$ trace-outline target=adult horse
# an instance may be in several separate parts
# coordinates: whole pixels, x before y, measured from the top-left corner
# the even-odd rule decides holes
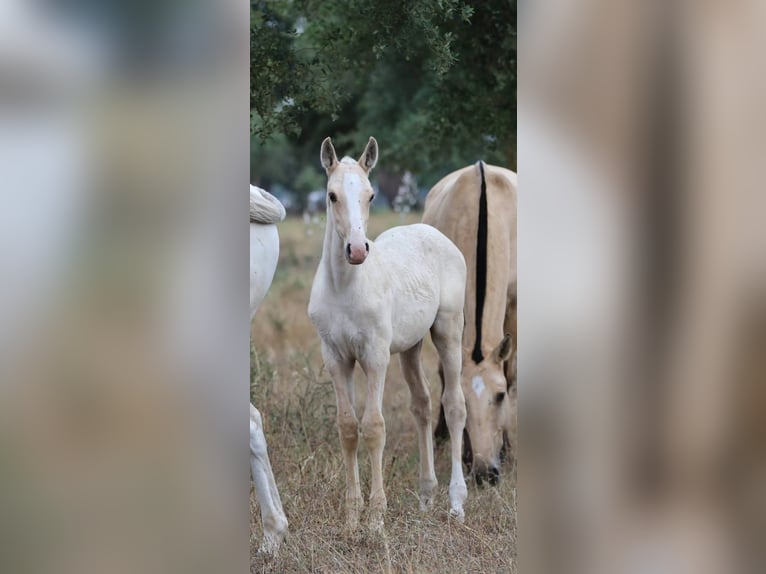
[[[272,281],[277,264],[279,252],[279,240],[276,223],[284,219],[286,211],[279,201],[266,191],[251,185],[250,190],[250,317],[251,321],[264,298]],[[250,409],[250,457],[252,476],[261,511],[264,536],[260,551],[271,554],[276,552],[287,532],[288,523],[284,513],[270,463],[260,413],[251,402]]]
[[[337,402],[337,420],[346,471],[346,528],[357,529],[362,502],[358,471],[357,450],[360,426],[355,410],[353,371],[357,361],[367,377],[367,393],[361,427],[371,463],[371,477],[369,525],[373,531],[382,529],[386,503],[382,472],[382,457],[386,434],[382,410],[383,388],[391,353],[399,353],[403,374],[411,393],[411,411],[416,419],[420,457],[419,495],[421,511],[431,506],[437,482],[434,470],[431,428],[431,398],[420,360],[422,342],[429,330],[443,366],[445,384],[442,400],[452,448],[452,470],[449,490],[451,514],[460,520],[464,518],[463,503],[467,494],[460,458],[465,416],[465,403],[460,384],[461,359],[460,346],[463,323],[463,306],[466,270],[463,255],[445,236],[432,227],[420,224],[391,228],[372,242],[365,235],[373,193],[368,177],[378,158],[378,143],[371,137],[358,162],[348,157],[338,160],[329,137],[321,145],[321,162],[328,176],[326,203],[327,221],[322,255],[312,288],[309,306],[309,315],[321,338],[322,357],[333,381]]]
[[[515,172],[480,162],[446,175],[431,189],[426,200],[423,222],[434,226],[451,239],[464,255],[469,272],[465,295],[465,327],[463,335],[463,370],[461,382],[466,398],[467,415],[464,460],[479,484],[487,477],[492,485],[498,481],[501,454],[510,449],[515,406],[511,400],[512,384],[515,376],[516,308],[516,290],[517,178]],[[441,413],[436,435],[444,433],[443,413]]]

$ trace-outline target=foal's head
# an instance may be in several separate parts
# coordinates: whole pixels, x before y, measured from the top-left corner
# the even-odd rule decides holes
[[[369,217],[369,207],[374,197],[373,191],[368,176],[378,159],[378,144],[371,136],[358,162],[346,156],[339,162],[330,138],[323,140],[321,148],[321,162],[328,176],[327,192],[328,225],[333,225],[342,242],[346,259],[350,264],[355,265],[363,263],[369,253],[369,243],[366,237],[367,224]]]

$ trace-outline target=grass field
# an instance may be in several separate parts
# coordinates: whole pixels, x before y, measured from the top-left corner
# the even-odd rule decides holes
[[[507,468],[498,487],[479,488],[470,480],[463,525],[448,516],[449,445],[437,446],[435,457],[439,488],[433,511],[423,514],[417,509],[418,452],[414,420],[409,411],[409,392],[401,374],[397,358],[393,358],[388,373],[384,399],[387,439],[384,454],[384,477],[388,506],[384,536],[372,535],[361,529],[353,538],[343,534],[345,477],[335,422],[335,401],[331,380],[322,365],[318,336],[306,315],[311,285],[320,258],[324,230],[321,222],[306,226],[301,219],[288,219],[279,226],[281,249],[279,264],[272,287],[254,320],[252,330],[255,351],[251,358],[251,396],[263,415],[271,462],[290,526],[288,538],[275,559],[257,554],[262,534],[256,499],[251,493],[251,572],[293,573],[298,572],[348,573],[385,572],[448,573],[516,572],[516,487]],[[439,386],[435,351],[429,340],[423,351],[424,368],[431,384],[434,422],[438,413]],[[374,237],[391,226],[419,221],[419,215],[373,214],[367,236]],[[361,439],[359,457],[363,496],[368,497],[369,466],[364,445]],[[366,389],[361,371],[357,368],[357,405],[362,407]]]

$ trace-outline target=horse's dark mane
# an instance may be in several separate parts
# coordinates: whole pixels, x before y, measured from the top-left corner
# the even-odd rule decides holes
[[[487,273],[488,211],[487,205],[486,184],[484,172],[484,162],[480,160],[478,164],[481,176],[481,190],[479,204],[479,215],[477,235],[476,270],[476,311],[475,315],[476,329],[476,337],[471,359],[477,364],[485,360],[482,351],[482,327],[483,311],[486,293]]]

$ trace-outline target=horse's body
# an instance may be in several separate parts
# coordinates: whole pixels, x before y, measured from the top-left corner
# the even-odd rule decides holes
[[[250,317],[251,321],[263,300],[272,281],[277,264],[279,252],[279,241],[277,229],[275,224],[285,218],[285,210],[279,201],[262,189],[250,186]],[[252,476],[261,511],[264,534],[264,540],[260,550],[269,553],[275,553],[287,532],[288,523],[284,513],[270,464],[260,412],[250,403],[250,457]]]
[[[250,185],[250,316],[251,320],[262,302],[272,281],[277,264],[279,253],[279,241],[278,232],[275,224],[285,218],[285,207],[273,196],[260,188]]]
[[[437,483],[433,463],[430,392],[419,360],[423,338],[430,331],[444,368],[445,388],[442,398],[452,444],[452,473],[450,485],[451,514],[462,520],[464,515],[462,506],[467,493],[460,460],[462,436],[465,420],[465,404],[459,381],[461,367],[460,344],[463,322],[465,263],[458,249],[437,230],[422,224],[394,228],[385,232],[374,242],[366,239],[366,227],[372,195],[368,174],[377,161],[377,144],[372,137],[359,163],[347,157],[339,163],[328,137],[322,144],[322,162],[328,174],[327,223],[321,260],[312,286],[309,315],[321,338],[323,360],[333,380],[338,408],[337,420],[346,469],[347,483],[346,499],[347,529],[356,529],[362,502],[358,471],[357,450],[360,427],[369,452],[371,464],[370,527],[375,530],[382,528],[386,503],[382,475],[382,455],[385,442],[385,425],[381,410],[386,371],[392,353],[400,353],[401,366],[412,395],[411,409],[417,422],[420,456],[420,502],[422,511],[430,506]],[[357,361],[367,376],[367,394],[361,426],[355,412],[353,372]]]
[[[512,425],[514,406],[511,399],[511,386],[515,377],[516,309],[516,293],[517,177],[513,171],[479,162],[447,175],[432,188],[426,199],[423,221],[437,228],[453,241],[465,257],[468,273],[465,297],[465,327],[463,335],[463,363],[462,386],[466,397],[468,438],[464,458],[479,482],[487,475],[493,484],[499,476],[500,453],[508,443]],[[438,432],[444,431],[441,417]]]

